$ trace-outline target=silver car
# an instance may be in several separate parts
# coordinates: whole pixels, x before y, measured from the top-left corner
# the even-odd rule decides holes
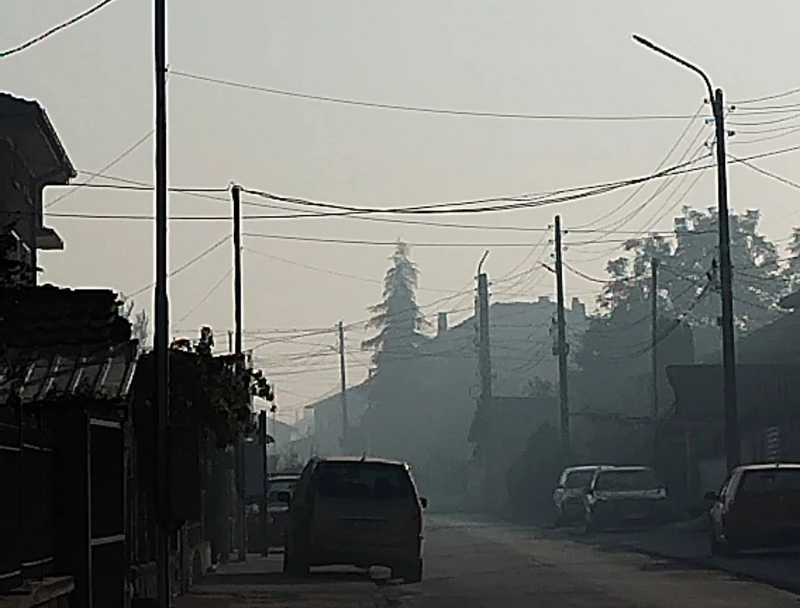
[[[585,465],[565,468],[553,493],[553,500],[555,515],[555,522],[558,527],[582,521],[584,516],[584,497],[586,490],[590,485],[596,472],[606,465]]]

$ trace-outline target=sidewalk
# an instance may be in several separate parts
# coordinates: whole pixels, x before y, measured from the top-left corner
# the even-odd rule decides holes
[[[174,608],[285,608],[375,608],[386,605],[377,587],[367,574],[358,571],[332,570],[323,569],[315,572],[308,578],[292,578],[281,573],[282,555],[266,557],[251,555],[246,562],[237,562],[221,565],[217,572],[206,577],[186,595],[175,598],[173,604]]]
[[[707,528],[702,520],[669,525],[646,531],[603,534],[593,538],[587,538],[586,542],[592,543],[605,550],[633,551],[656,557],[677,559],[700,567],[717,569],[739,577],[766,583],[796,593],[800,593],[800,553],[794,551],[745,553],[736,557],[712,557],[710,553]]]

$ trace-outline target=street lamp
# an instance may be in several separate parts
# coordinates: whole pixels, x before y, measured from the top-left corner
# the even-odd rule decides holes
[[[710,79],[703,70],[678,56],[637,35],[632,35],[635,41],[698,74],[703,80],[707,88],[710,102],[712,106],[716,132],[717,181],[718,201],[719,243],[723,364],[724,377],[723,390],[725,422],[726,463],[729,471],[740,463],[740,447],[738,419],[733,304],[728,201],[727,190],[727,168],[726,163],[723,91],[718,87],[715,91]]]

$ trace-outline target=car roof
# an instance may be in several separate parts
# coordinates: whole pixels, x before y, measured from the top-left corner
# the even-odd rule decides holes
[[[652,467],[641,465],[633,465],[629,466],[618,466],[604,467],[601,472],[629,472],[652,471]]]
[[[566,473],[578,472],[587,471],[593,471],[604,468],[608,468],[608,465],[579,465],[565,468],[563,472]]]
[[[366,456],[329,456],[315,459],[320,463],[357,463],[380,464],[404,467],[406,467],[407,463],[403,461]]]
[[[800,464],[796,463],[760,463],[756,464],[742,465],[736,468],[742,471],[751,471],[772,470],[781,469],[796,470],[800,469]]]

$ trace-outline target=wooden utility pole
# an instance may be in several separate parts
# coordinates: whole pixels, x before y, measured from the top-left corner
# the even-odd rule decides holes
[[[652,415],[654,422],[658,420],[659,414],[659,380],[657,347],[658,345],[658,333],[657,329],[658,315],[658,259],[653,258],[651,262],[651,362],[652,384]]]
[[[478,350],[478,359],[480,382],[480,406],[488,406],[492,396],[492,372],[490,338],[490,326],[488,279],[486,273],[482,272],[482,266],[488,254],[488,250],[483,256],[478,267],[477,287],[479,331]]]
[[[260,519],[263,545],[262,554],[267,557],[269,553],[269,519],[268,506],[269,484],[267,429],[267,410],[262,410],[259,414],[259,443],[261,455],[262,473],[262,492],[260,510]]]
[[[241,188],[236,185],[231,188],[233,212],[234,284],[234,352],[236,359],[236,367],[237,373],[241,373],[244,367],[243,354],[243,334],[242,273],[241,220]],[[237,493],[236,516],[237,544],[239,561],[246,561],[247,547],[246,503],[245,505],[246,489],[245,458],[243,437],[240,432],[236,435],[235,448],[235,472]]]
[[[340,368],[341,390],[341,420],[342,424],[341,445],[341,450],[343,454],[347,454],[349,449],[349,432],[348,409],[347,388],[346,365],[345,340],[343,324],[341,320],[338,325],[339,352]]]
[[[167,120],[166,77],[166,0],[155,0],[154,7],[155,126],[155,240],[154,349],[154,403],[157,414],[156,436],[157,490],[160,524],[157,536],[157,592],[159,605],[163,608],[169,608],[171,602],[169,545],[170,493],[168,450],[169,396],[169,348],[168,247]]]
[[[561,218],[557,214],[555,218],[555,250],[557,301],[557,336],[556,353],[558,357],[560,414],[560,430],[562,442],[562,450],[564,458],[568,460],[571,455],[570,428],[570,415],[569,411],[567,367],[568,345],[566,339],[566,329],[563,276],[562,241]]]
[[[739,430],[734,323],[732,281],[732,265],[730,247],[729,218],[727,186],[726,130],[724,125],[725,113],[723,91],[718,88],[714,93],[712,101],[716,130],[716,145],[717,167],[720,274],[723,360],[724,380],[723,390],[725,409],[726,465],[729,471],[741,463],[741,447]]]

